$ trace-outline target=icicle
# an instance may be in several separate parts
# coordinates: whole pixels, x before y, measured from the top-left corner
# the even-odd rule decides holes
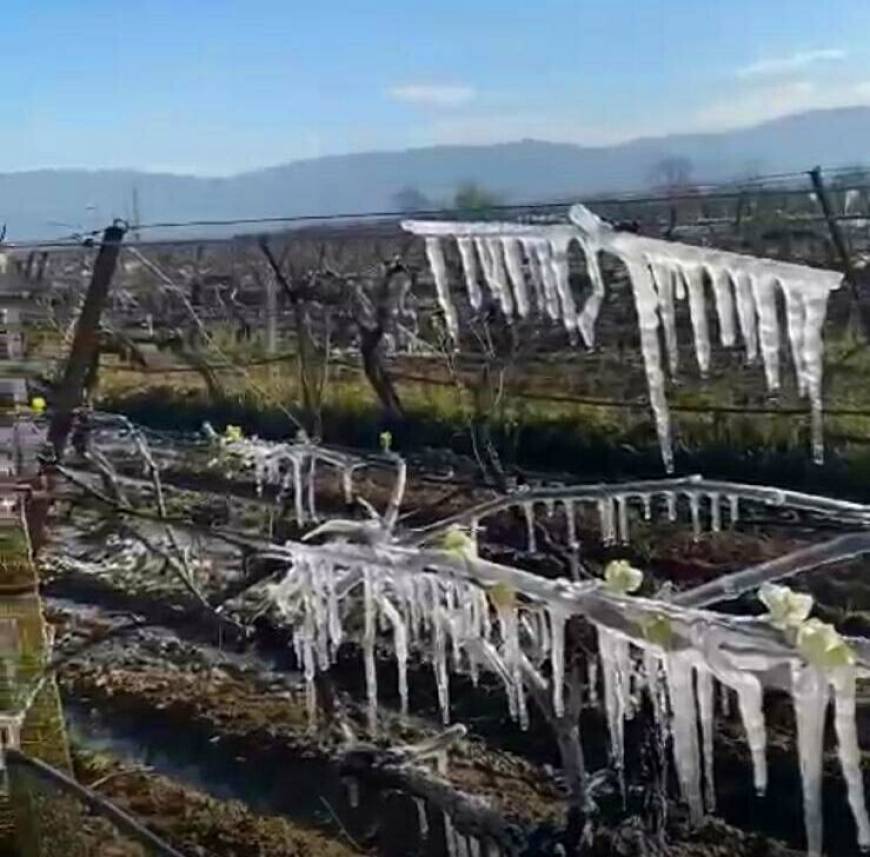
[[[402,715],[408,715],[408,683],[407,678],[408,644],[407,629],[401,616],[394,606],[385,598],[379,598],[379,605],[382,612],[392,625],[394,646],[398,675],[398,685]]]
[[[304,671],[306,698],[306,709],[309,726],[313,727],[316,723],[317,715],[317,706],[316,689],[314,681],[316,669],[312,642],[313,628],[313,620],[310,612],[308,610],[302,626],[305,628],[301,646]]]
[[[627,500],[625,495],[616,495],[616,503],[618,515],[618,537],[621,544],[628,544],[630,540]]]
[[[738,318],[742,337],[745,345],[747,362],[751,363],[756,359],[758,352],[758,327],[757,316],[753,294],[752,276],[742,272],[732,277],[734,283]]]
[[[549,241],[538,239],[535,244],[535,249],[540,267],[542,279],[546,313],[553,320],[557,320],[559,316],[559,301],[555,274],[551,259],[552,249]]]
[[[482,295],[478,281],[479,271],[475,249],[472,239],[466,236],[458,236],[457,243],[461,258],[466,286],[470,304],[475,311],[480,310],[482,303]]]
[[[688,492],[687,496],[689,500],[691,520],[692,524],[693,536],[696,540],[699,538],[701,533],[700,512],[700,500],[699,495],[693,492]]]
[[[534,505],[530,500],[521,504],[522,509],[526,524],[527,534],[527,549],[529,553],[535,553],[537,549],[536,543]]]
[[[731,281],[727,269],[718,266],[712,267],[707,267],[713,289],[719,327],[721,344],[726,347],[732,347],[735,343],[736,335],[734,321],[734,304]]]
[[[552,672],[553,696],[553,702],[554,712],[557,717],[561,717],[564,713],[565,650],[565,626],[567,617],[565,613],[558,608],[550,606],[547,611],[551,627],[551,645],[550,652]]]
[[[497,841],[492,839],[487,839],[485,842],[485,857],[502,857],[502,851]]]
[[[515,709],[522,729],[526,729],[528,725],[521,664],[521,653],[519,641],[517,609],[513,603],[504,604],[499,598],[495,603],[496,614],[498,619],[503,646],[503,659],[513,685],[515,693]]]
[[[661,319],[671,375],[675,376],[678,370],[679,359],[674,300],[674,273],[669,263],[660,261],[652,264],[653,279],[658,299],[658,311]]]
[[[731,494],[728,495],[729,509],[729,515],[732,526],[739,521],[739,499],[738,495]]]
[[[350,466],[344,466],[341,470],[341,477],[345,505],[351,505],[353,502],[353,468]]]
[[[793,664],[792,669],[792,694],[797,724],[798,748],[803,794],[805,832],[809,857],[820,857],[822,850],[822,788],[823,744],[825,717],[828,700],[828,685],[825,676],[817,669],[811,666]]]
[[[475,837],[469,837],[468,840],[469,853],[469,857],[481,857],[481,848],[480,841]]]
[[[294,495],[295,513],[297,526],[301,527],[305,525],[304,498],[302,482],[302,463],[296,456],[291,459],[292,476]]]
[[[575,551],[579,549],[579,542],[577,536],[574,504],[572,500],[566,499],[563,504],[566,522],[566,534],[569,548]]]
[[[779,331],[776,300],[776,279],[768,275],[759,275],[752,278],[753,291],[758,319],[759,342],[763,361],[768,389],[773,392],[779,389]]]
[[[734,671],[729,673],[727,679],[732,688],[736,691],[739,711],[747,737],[753,764],[753,774],[754,784],[757,794],[762,795],[766,792],[767,784],[766,739],[766,730],[764,720],[762,690],[760,682],[755,676],[748,673]]]
[[[669,412],[665,392],[665,380],[661,365],[661,353],[659,339],[658,299],[653,286],[651,274],[647,265],[636,262],[630,258],[623,258],[631,279],[640,331],[641,348],[646,372],[651,408],[654,416],[663,462],[667,473],[672,472],[674,467]]]
[[[720,495],[715,492],[710,492],[708,496],[710,504],[711,522],[711,528],[712,532],[717,533],[721,531],[721,518]]]
[[[806,385],[812,413],[812,441],[814,461],[819,464],[823,463],[824,455],[822,401],[822,381],[823,351],[822,330],[826,316],[827,292],[820,295],[805,295],[804,333],[803,338],[803,363],[806,376]]]
[[[597,656],[593,655],[588,658],[587,663],[587,669],[588,699],[590,707],[597,707],[598,703],[598,661]]]
[[[334,659],[343,638],[343,634],[335,585],[335,576],[331,567],[325,567],[323,574],[326,582],[327,600],[327,621],[331,652],[331,659]]]
[[[455,831],[456,853],[457,857],[469,857],[466,838],[461,834]]]
[[[652,516],[651,497],[649,494],[642,494],[641,498],[643,510],[643,517],[645,521],[650,521]]]
[[[354,777],[349,777],[345,779],[345,784],[347,789],[348,801],[349,804],[352,809],[357,809],[359,806],[359,785],[358,780]]]
[[[577,314],[569,282],[568,259],[567,253],[569,241],[566,237],[550,241],[550,257],[556,291],[561,307],[561,316],[566,330],[570,331],[576,329],[577,323]]]
[[[581,241],[586,259],[587,273],[591,282],[592,290],[577,318],[577,327],[587,347],[592,348],[595,344],[595,326],[602,302],[605,296],[605,287],[599,264],[598,253],[600,248],[597,242],[588,237]]]
[[[515,238],[503,238],[502,242],[507,271],[512,285],[517,314],[522,318],[526,318],[529,313],[530,306],[523,269],[519,243]]]
[[[364,656],[367,699],[367,721],[369,732],[375,733],[377,725],[377,678],[375,662],[375,638],[376,634],[375,615],[375,597],[373,573],[371,569],[365,568],[363,573],[364,617],[363,652]]]
[[[714,682],[711,674],[704,666],[699,666],[696,670],[696,685],[703,746],[702,751],[704,766],[705,803],[707,812],[712,813],[715,809],[714,757]]]
[[[856,724],[855,671],[853,667],[842,667],[832,672],[831,681],[834,691],[835,713],[834,723],[837,736],[838,754],[845,781],[847,785],[848,798],[855,822],[859,847],[863,851],[870,849],[870,821],[866,806],[861,765],[861,753],[858,743]]]
[[[624,722],[626,714],[628,694],[628,678],[630,670],[629,642],[601,626],[597,626],[599,654],[603,671],[605,706],[608,725],[612,760],[618,776],[621,794],[625,795],[624,766]]]
[[[473,517],[470,524],[469,533],[472,540],[474,553],[477,554],[479,550],[479,539],[478,534],[481,528],[479,518]]]
[[[697,729],[698,719],[693,682],[693,664],[695,656],[691,650],[666,653],[663,659],[672,713],[673,756],[682,795],[689,807],[691,820],[696,824],[703,816],[703,803],[701,789],[701,765]]]
[[[316,459],[312,455],[309,460],[309,465],[307,483],[307,493],[309,516],[310,520],[315,524],[318,520],[316,505]]]
[[[438,302],[444,316],[447,332],[455,344],[459,341],[459,327],[457,314],[450,295],[446,263],[440,241],[437,237],[426,236],[425,241],[426,253],[435,283]]]
[[[521,244],[528,261],[528,266],[535,296],[536,309],[539,314],[543,314],[545,310],[545,295],[541,264],[537,254],[535,241],[531,239],[521,239]]]
[[[807,374],[804,368],[804,356],[803,341],[805,325],[805,306],[802,296],[798,290],[782,283],[785,300],[787,330],[792,356],[795,368],[798,391],[800,396],[805,396],[807,392]]]
[[[601,531],[601,539],[603,544],[607,546],[613,545],[617,540],[616,521],[614,507],[614,502],[612,498],[607,497],[598,500],[597,503],[599,512]]]
[[[428,835],[429,829],[426,803],[422,799],[414,797],[413,799],[416,807],[417,813],[419,836],[421,840],[425,841]]]
[[[668,520],[672,523],[677,522],[677,498],[674,492],[669,491],[665,493],[665,497],[667,509]]]
[[[704,287],[703,271],[698,265],[683,266],[682,271],[687,288],[691,322],[693,330],[696,357],[701,375],[706,376],[709,370],[710,357],[711,353]]]
[[[443,814],[443,818],[445,842],[445,849],[448,857],[459,857],[456,847],[456,835],[449,814],[445,811]]]
[[[731,691],[729,687],[723,683],[719,683],[719,695],[720,709],[723,717],[730,718],[731,714]]]
[[[431,580],[431,596],[433,604],[432,614],[433,670],[435,675],[437,694],[442,721],[446,726],[449,722],[449,678],[448,674],[445,632],[445,624],[438,581]]]
[[[485,241],[491,262],[491,275],[493,291],[499,302],[502,312],[509,321],[514,315],[514,304],[509,285],[507,273],[505,266],[504,253],[502,242],[499,238],[490,238]]]

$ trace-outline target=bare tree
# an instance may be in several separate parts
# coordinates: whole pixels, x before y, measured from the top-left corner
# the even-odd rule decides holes
[[[656,189],[670,193],[674,193],[685,190],[691,187],[693,168],[692,160],[683,156],[669,156],[662,159],[655,164],[650,172],[650,182]]]

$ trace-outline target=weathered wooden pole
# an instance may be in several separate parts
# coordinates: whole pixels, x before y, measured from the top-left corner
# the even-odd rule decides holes
[[[74,338],[61,382],[55,389],[52,403],[54,411],[47,438],[59,460],[62,456],[73,421],[73,413],[82,403],[85,382],[99,348],[100,319],[106,301],[126,229],[117,223],[105,229],[94,267],[92,277],[77,324]]]
[[[840,258],[858,315],[858,320],[862,335],[866,341],[870,332],[870,320],[867,310],[862,304],[855,271],[846,241],[834,212],[822,178],[821,167],[817,166],[809,173],[817,198],[825,219],[835,248]]]

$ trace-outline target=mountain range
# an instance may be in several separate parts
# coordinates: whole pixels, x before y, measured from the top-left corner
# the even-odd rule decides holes
[[[596,147],[530,140],[492,145],[448,145],[399,151],[370,152],[306,159],[226,177],[214,178],[130,170],[46,169],[0,174],[0,221],[7,222],[9,239],[50,238],[104,225],[114,217],[132,218],[134,188],[141,222],[327,214],[395,209],[397,191],[412,187],[439,206],[450,201],[458,185],[471,180],[512,202],[578,198],[596,193],[635,191],[647,187],[657,164],[670,157],[689,159],[695,181],[713,182],[753,174],[870,163],[870,106],[802,112],[746,128],[716,133],[670,135]],[[177,236],[180,232],[148,231],[147,238]]]

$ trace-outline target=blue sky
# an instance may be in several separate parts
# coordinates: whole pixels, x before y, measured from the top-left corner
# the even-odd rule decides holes
[[[481,143],[531,137],[596,145],[645,135],[735,127],[810,108],[870,103],[870,2],[866,0],[686,0],[394,0],[295,2],[291,0],[142,0],[113,6],[88,0],[5,0],[0,28],[0,66],[5,108],[0,119],[0,171],[48,167],[132,167],[216,176],[300,158],[353,151],[450,143]]]

